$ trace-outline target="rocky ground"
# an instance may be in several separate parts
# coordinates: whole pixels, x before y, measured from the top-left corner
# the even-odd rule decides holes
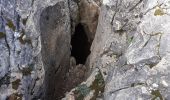
[[[102,0],[104,1],[96,0],[0,0],[0,85],[0,100],[83,100],[170,100],[170,78],[169,80],[170,72],[170,42],[170,27],[170,0]]]

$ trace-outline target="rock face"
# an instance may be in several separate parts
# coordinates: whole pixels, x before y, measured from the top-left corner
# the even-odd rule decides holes
[[[1,52],[0,57],[0,100],[35,100],[39,99],[46,100],[50,100],[61,99],[64,95],[65,92],[69,91],[84,80],[87,69],[84,65],[74,62],[70,62],[72,58],[70,59],[72,51],[71,40],[76,28],[75,27],[80,23],[88,26],[88,28],[82,27],[85,31],[92,30],[91,33],[83,33],[88,36],[87,41],[93,39],[97,25],[97,21],[99,12],[99,8],[94,1],[85,5],[85,1],[59,0],[0,0],[0,48]],[[83,16],[87,17],[90,14],[91,14],[90,18],[82,21],[79,3],[85,7],[91,7]],[[95,13],[90,13],[89,14],[90,9]],[[92,19],[94,20],[91,26]],[[76,75],[76,78],[73,76]]]
[[[117,1],[115,0],[107,5],[111,8],[103,7],[103,11],[101,14],[96,38],[95,39],[101,46],[106,48],[104,50],[100,49],[94,41],[93,50],[98,50],[100,58],[102,63],[97,67],[100,67],[103,72],[106,70],[107,76],[106,74],[105,84],[104,99],[109,100],[133,100],[140,99],[144,100],[151,99],[158,99],[162,100],[165,99],[169,99],[169,74],[170,76],[168,65],[169,67],[169,56],[168,52],[169,48],[168,43],[169,39],[168,35],[169,33],[168,29],[169,25],[169,17],[168,13],[169,13],[168,9],[165,10],[164,8],[168,8],[170,2],[166,0],[153,1],[145,0],[125,0]],[[106,24],[107,27],[103,27],[103,23]],[[108,17],[103,20],[104,15]],[[100,36],[102,38],[99,42]],[[104,31],[105,35],[102,34]]]
[[[92,0],[80,0],[79,4],[78,2],[79,6],[80,22],[81,23],[84,25],[89,41],[92,42],[94,38],[95,35],[98,22],[98,18],[100,11],[99,6],[100,8],[100,1],[98,0],[96,2]]]
[[[22,99],[26,98],[27,100],[39,97],[41,95],[44,76],[44,72],[40,54],[41,45],[40,44],[40,37],[39,33],[37,29],[39,24],[37,19],[33,18],[36,12],[41,12],[40,10],[32,13],[34,7],[36,7],[35,4],[34,0],[24,0],[20,1],[12,0],[1,0],[0,3],[0,9],[1,13],[0,18],[0,35],[1,33],[0,45],[1,51],[2,51],[0,59],[1,64],[0,71],[0,99],[3,100],[9,99],[10,100]]]
[[[170,4],[168,0],[152,0],[154,1],[146,0],[114,0],[110,1],[108,0],[104,0],[99,17],[99,20],[95,37],[91,47],[90,64],[91,69],[92,73],[88,79],[79,86],[75,88],[62,99],[66,100],[74,100],[78,97],[87,100],[93,99],[94,98],[103,100],[151,100],[149,99],[156,100],[169,100],[169,90],[169,75],[170,77],[169,68],[170,64],[169,55],[169,25],[170,27],[169,18],[169,6]],[[96,73],[101,73],[103,77],[100,77],[100,80],[104,79],[104,83],[102,82],[97,82],[101,87],[91,88],[97,78],[93,78],[97,69],[100,70]],[[104,85],[104,91],[101,89]],[[101,92],[97,92],[99,88]],[[96,97],[96,92],[98,93]]]
[[[170,100],[170,80],[169,78],[170,74],[169,69],[170,63],[170,44],[169,31],[170,23],[169,10],[170,4],[169,0],[95,0],[28,0],[0,0],[0,48],[1,52],[0,57],[0,100],[59,100],[63,97],[63,100],[93,100],[97,99],[102,100],[158,100]],[[89,47],[92,42],[91,50],[87,50],[90,54],[85,51],[85,58],[83,58],[83,63],[77,61],[82,59],[72,54],[73,50],[82,48],[74,47],[71,43],[79,25],[82,26],[77,33],[83,33],[87,38],[88,43],[83,44],[83,48]],[[75,41],[81,40],[85,39],[80,36]],[[66,93],[66,97],[64,98],[64,93]]]

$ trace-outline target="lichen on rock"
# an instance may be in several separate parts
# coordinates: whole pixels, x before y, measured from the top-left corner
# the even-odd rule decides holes
[[[162,8],[157,8],[154,13],[155,16],[163,16],[165,14]]]

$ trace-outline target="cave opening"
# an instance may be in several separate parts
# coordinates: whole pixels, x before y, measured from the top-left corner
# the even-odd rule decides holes
[[[86,33],[82,24],[79,23],[75,28],[75,31],[71,39],[71,43],[72,47],[71,52],[71,56],[72,56],[76,59],[76,63],[77,65],[80,64],[85,64],[86,60],[88,56],[91,52],[90,53],[90,48],[91,44],[88,40],[87,34]]]
[[[64,97],[66,92],[68,92],[82,82],[87,77],[86,72],[88,71],[88,67],[86,66],[85,65],[87,58],[90,54],[90,49],[92,41],[90,43],[89,41],[89,37],[83,24],[78,24],[75,28],[74,35],[73,33],[72,37],[70,31],[65,31],[69,28],[68,27],[65,23],[69,23],[67,19],[68,19],[68,16],[62,12],[62,9],[66,9],[65,2],[60,2],[53,6],[50,6],[46,8],[42,11],[39,23],[40,24],[41,42],[41,50],[42,60],[45,72],[44,80],[43,85],[43,94],[39,97],[43,100],[59,100]],[[70,51],[70,45],[72,45],[72,49]],[[72,61],[71,57],[76,58]]]

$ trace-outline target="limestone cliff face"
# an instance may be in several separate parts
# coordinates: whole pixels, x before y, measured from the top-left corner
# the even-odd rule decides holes
[[[158,99],[162,100],[165,99],[170,100],[169,89],[169,60],[169,25],[170,27],[169,18],[169,5],[170,5],[168,0],[152,0],[154,1],[146,0],[112,0],[114,1],[105,4],[102,8],[99,20],[99,22],[95,38],[93,44],[92,48],[91,61],[92,66],[99,67],[103,74],[105,81],[105,89],[103,94],[103,98],[107,100],[135,100],[139,99],[144,100],[152,99],[153,100]],[[93,57],[99,63],[94,63]]]
[[[169,75],[170,77],[169,68],[170,64],[169,55],[169,25],[169,8],[170,4],[168,0],[111,0],[104,0],[102,5],[98,23],[97,29],[94,40],[91,47],[90,61],[90,65],[92,73],[86,81],[82,83],[77,87],[71,90],[66,96],[63,100],[71,100],[83,98],[86,100],[94,99],[105,100],[152,100],[160,99],[158,100],[170,100],[169,89]],[[102,77],[98,76],[102,75]]]
[[[97,27],[99,11],[99,6],[93,1],[86,2],[82,1],[63,0],[0,0],[0,48],[1,52],[0,57],[0,100],[35,100],[39,99],[46,100],[50,100],[61,99],[67,91],[71,91],[69,90],[82,82],[85,77],[85,72],[87,71],[87,67],[84,66],[85,63],[82,64],[75,61],[75,65],[70,58],[76,59],[72,53],[73,48],[71,42],[71,38],[74,34],[76,28],[80,23],[83,27],[78,30],[85,30],[88,34],[84,33],[85,37],[87,35],[85,42],[92,42]],[[86,13],[82,15],[79,11],[85,11]],[[80,9],[80,5],[86,7]],[[93,8],[92,12],[89,10]],[[88,55],[86,55],[85,60]]]
[[[170,4],[169,0],[94,0],[11,0],[0,0],[0,75],[0,100],[59,100],[63,97],[63,100],[94,100],[98,99],[105,100],[154,100],[158,99],[163,100],[170,100],[170,81],[169,76],[170,56],[169,52],[170,48],[169,28],[170,24],[169,10]]]
[[[1,62],[0,75],[1,82],[0,87],[0,99],[3,100],[9,99],[10,100],[29,100],[42,98],[47,99],[47,95],[50,100],[55,98],[54,94],[57,94],[54,92],[60,88],[64,77],[55,77],[58,76],[65,72],[69,64],[70,48],[71,30],[69,5],[67,0],[63,1],[53,0],[49,1],[45,0],[44,1],[40,0],[1,0],[0,5],[1,17],[0,15],[1,21],[1,47],[2,51],[0,59]],[[64,89],[60,89],[61,91]]]

